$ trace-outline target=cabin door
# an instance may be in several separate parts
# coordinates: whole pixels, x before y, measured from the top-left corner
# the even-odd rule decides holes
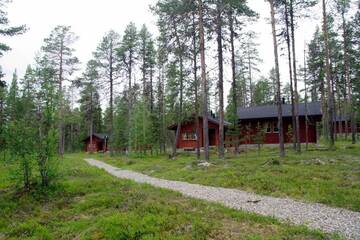
[[[214,129],[209,129],[209,145],[212,146],[216,146],[216,130]]]

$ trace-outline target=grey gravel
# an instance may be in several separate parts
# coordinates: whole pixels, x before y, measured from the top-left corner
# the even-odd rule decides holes
[[[103,162],[92,159],[84,159],[91,165],[102,169],[114,176],[125,179],[129,179],[139,183],[146,183],[158,187],[176,191],[190,197],[218,203],[234,209],[242,210],[266,216],[274,217],[283,221],[292,223],[298,225],[305,225],[312,229],[318,229],[330,233],[337,233],[348,239],[360,239],[360,212],[356,212],[344,209],[330,207],[322,204],[312,203],[306,203],[297,201],[287,198],[279,198],[264,196],[235,189],[231,189],[206,186],[177,181],[173,181],[156,178],[132,171],[119,169]]]

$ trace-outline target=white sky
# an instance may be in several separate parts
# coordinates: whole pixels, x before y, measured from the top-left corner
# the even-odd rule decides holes
[[[25,35],[0,40],[7,43],[14,49],[10,52],[6,53],[4,57],[0,58],[0,64],[6,74],[7,81],[10,81],[14,69],[17,69],[20,77],[22,77],[28,64],[32,64],[35,55],[43,43],[43,39],[48,36],[52,29],[57,25],[71,25],[73,30],[79,37],[79,41],[73,46],[76,50],[76,55],[84,65],[92,57],[92,53],[96,48],[103,36],[108,30],[113,29],[122,34],[127,24],[132,20],[139,28],[144,22],[152,32],[157,33],[155,22],[157,18],[149,11],[149,6],[154,4],[157,0],[14,0],[9,4],[7,9],[11,25],[27,24],[29,30]],[[249,27],[259,34],[259,50],[263,63],[259,66],[262,75],[267,76],[269,71],[273,66],[273,54],[271,28],[268,21],[269,15],[269,5],[263,0],[248,0],[250,7],[261,15],[258,22]],[[302,64],[303,58],[304,41],[308,42],[312,37],[316,25],[320,23],[320,9],[318,8],[311,13],[312,18],[299,23],[296,37],[297,43],[297,54],[299,63]],[[280,63],[282,81],[288,81],[286,56],[283,56]],[[227,96],[230,84],[226,83],[226,89],[225,96]],[[226,65],[225,68],[228,72],[230,66]]]

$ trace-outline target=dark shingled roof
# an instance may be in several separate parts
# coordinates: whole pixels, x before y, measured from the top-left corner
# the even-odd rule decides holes
[[[253,107],[239,108],[237,109],[237,113],[239,120],[255,119],[268,118],[276,118],[278,115],[277,105],[267,105],[263,106],[257,106]],[[308,103],[308,116],[322,116],[321,107],[321,106],[320,102],[310,102],[312,103]],[[290,117],[292,116],[291,109],[291,104],[283,104],[282,107],[283,117]],[[305,116],[305,104],[300,102],[299,107],[299,116]]]
[[[213,124],[219,125],[219,119],[215,118],[211,116],[208,116],[208,122],[215,123]],[[192,116],[188,118],[183,121],[182,124],[184,124],[188,123],[193,122],[195,121],[195,117],[193,116]],[[177,124],[174,124],[170,126],[167,128],[170,130],[176,130],[177,126]],[[224,126],[226,127],[230,125],[232,124],[226,121],[224,121]],[[199,120],[202,121],[202,116],[199,116]]]
[[[93,135],[99,138],[100,139],[104,140],[108,138],[108,134],[100,133],[94,133]]]
[[[109,135],[104,133],[93,133],[93,137],[94,136],[100,139],[100,140],[104,140],[109,138]],[[91,136],[87,136],[83,141],[87,141],[90,137]]]

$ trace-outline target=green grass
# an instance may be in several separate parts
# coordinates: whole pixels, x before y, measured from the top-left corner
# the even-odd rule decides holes
[[[107,155],[100,154],[93,157],[122,168],[141,172],[153,176],[167,179],[184,181],[207,185],[233,188],[279,197],[289,197],[305,201],[323,203],[331,206],[340,207],[360,211],[360,145],[353,146],[343,142],[337,144],[337,149],[331,151],[313,146],[308,150],[299,155],[288,149],[286,158],[280,161],[278,157],[278,150],[274,148],[263,148],[259,154],[256,149],[243,152],[237,157],[229,156],[224,160],[217,160],[216,156],[212,156],[212,166],[208,168],[199,167],[194,154],[181,154],[174,161],[165,156],[143,157],[117,157],[111,158]]]
[[[44,194],[39,191],[34,191],[27,193],[16,191],[10,178],[9,171],[10,166],[2,164],[0,166],[0,239],[112,239],[116,240],[147,239],[251,239],[340,239],[335,236],[328,236],[318,231],[310,231],[306,227],[294,226],[279,222],[275,219],[228,209],[218,205],[190,199],[173,192],[114,178],[103,171],[89,166],[81,159],[80,155],[67,155],[61,162],[60,168],[61,174],[56,185]]]

